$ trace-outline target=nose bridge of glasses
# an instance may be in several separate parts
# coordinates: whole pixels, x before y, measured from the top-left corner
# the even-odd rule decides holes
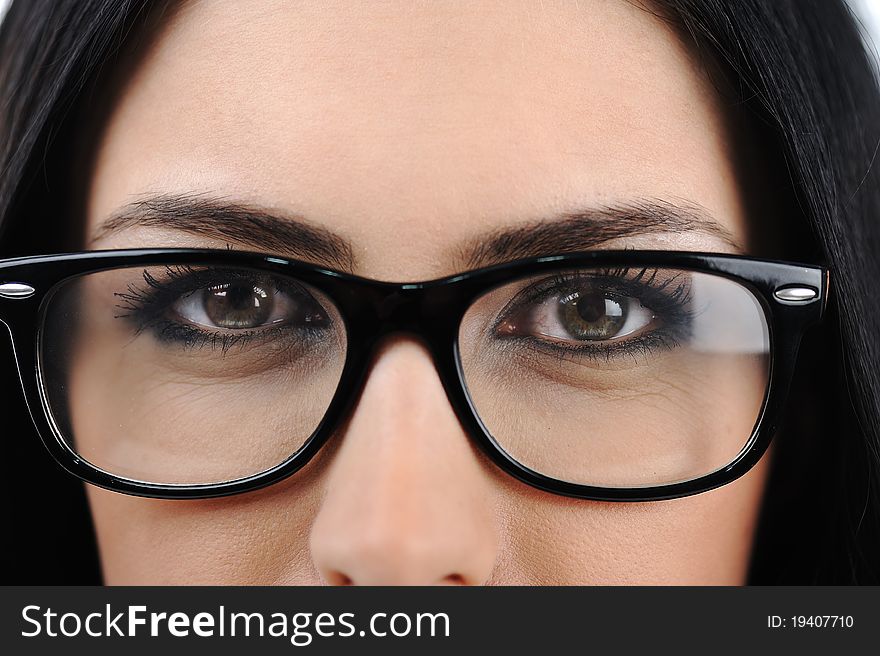
[[[407,335],[422,343],[434,357],[446,351],[451,339],[454,340],[459,314],[459,295],[452,289],[414,283],[410,284],[385,284],[360,288],[351,298],[346,310],[355,339],[362,346],[364,354],[372,352],[389,337],[397,335]]]
[[[384,290],[375,297],[373,304],[376,318],[380,324],[378,332],[383,334],[400,331],[424,334],[437,326],[438,320],[452,316],[449,299],[438,289],[416,284],[402,284]]]
[[[414,310],[417,297],[412,291],[403,286],[399,288],[388,291],[377,299],[375,306],[377,319],[383,324],[400,327],[411,327],[416,314]]]

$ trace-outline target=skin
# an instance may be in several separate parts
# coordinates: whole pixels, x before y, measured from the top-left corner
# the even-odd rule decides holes
[[[524,3],[191,2],[166,17],[112,100],[95,140],[84,200],[87,232],[94,235],[103,221],[144,193],[206,193],[308,216],[311,222],[350,239],[360,276],[399,281],[424,280],[460,271],[450,253],[487,230],[524,224],[571,207],[667,198],[701,207],[749,251],[746,197],[726,110],[708,76],[678,36],[656,16],[622,0]],[[505,475],[472,445],[450,407],[429,355],[419,342],[400,335],[381,344],[355,408],[332,441],[301,472],[269,488],[231,498],[196,501],[147,500],[88,487],[106,583],[353,584],[743,584],[766,473],[766,459],[735,483],[693,497],[653,503],[604,503],[570,499],[536,490]],[[157,228],[131,227],[91,242],[89,247],[224,246],[223,242]],[[615,241],[602,246],[735,252],[731,244],[710,234],[676,232]]]

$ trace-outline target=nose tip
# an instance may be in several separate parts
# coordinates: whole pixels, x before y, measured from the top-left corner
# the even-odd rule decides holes
[[[497,539],[486,474],[449,403],[429,354],[419,343],[409,340],[396,340],[379,351],[326,476],[324,498],[311,528],[310,541],[313,562],[326,583],[334,585],[465,585],[485,583],[494,567]]]
[[[464,548],[465,536],[451,536],[451,540],[439,541],[431,538],[424,532],[411,531],[407,533],[388,531],[383,533],[361,534],[354,538],[338,535],[338,539],[320,544],[313,543],[313,551],[322,552],[319,569],[326,583],[333,585],[472,585],[484,583],[487,567],[471,558],[472,554],[466,553]]]
[[[359,497],[341,496],[346,493],[340,487],[327,497],[312,528],[310,545],[314,562],[324,581],[331,585],[477,585],[485,583],[489,577],[495,562],[495,538],[486,509],[469,497],[472,491],[439,488],[424,480],[402,486],[399,478],[378,489],[364,489]]]

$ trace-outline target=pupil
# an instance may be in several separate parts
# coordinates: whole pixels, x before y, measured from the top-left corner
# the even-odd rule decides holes
[[[604,316],[606,312],[606,299],[602,296],[598,294],[592,294],[590,295],[581,297],[576,303],[577,313],[584,321],[592,323]]]
[[[626,312],[625,305],[601,292],[583,292],[574,297],[562,301],[559,307],[559,316],[562,324],[571,337],[582,340],[592,341],[607,340],[612,338],[619,333],[626,321]]]
[[[254,328],[263,325],[271,314],[272,306],[272,298],[268,292],[259,286],[245,283],[232,283],[213,286],[205,290],[204,304],[206,315],[216,326],[224,328]]]

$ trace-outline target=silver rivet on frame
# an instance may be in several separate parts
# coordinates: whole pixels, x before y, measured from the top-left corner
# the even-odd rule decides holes
[[[803,304],[815,301],[818,297],[818,290],[808,287],[791,286],[793,287],[785,287],[775,290],[774,295],[780,302],[791,304]]]
[[[25,283],[10,282],[0,284],[0,297],[12,299],[20,299],[29,297],[35,293],[35,288]]]

